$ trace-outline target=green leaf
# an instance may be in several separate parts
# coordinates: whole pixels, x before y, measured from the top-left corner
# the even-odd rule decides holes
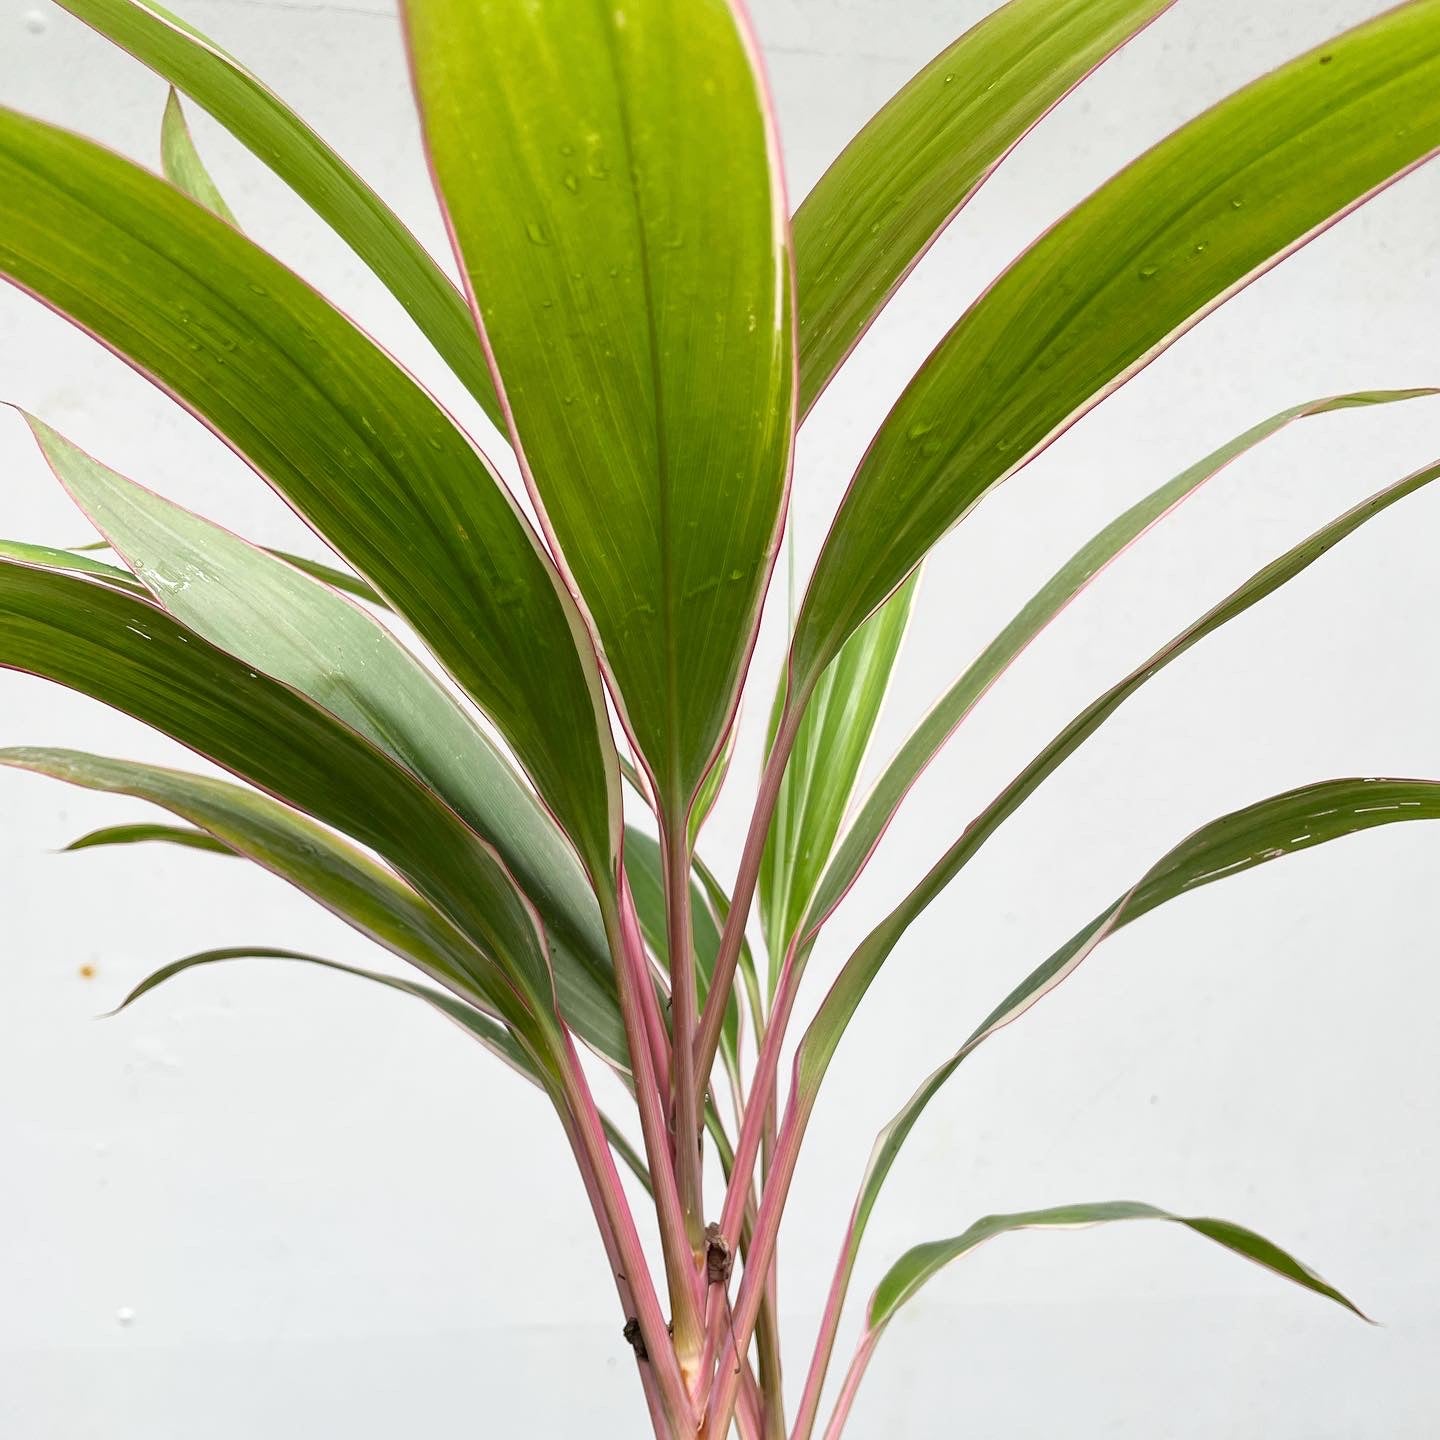
[[[199,828],[195,831],[157,825],[117,827],[92,843],[124,843],[159,838],[190,844],[203,843],[251,861],[283,879],[372,940],[458,993],[485,1003],[494,979],[494,966],[451,922],[390,871],[353,845],[275,799],[227,781],[166,768],[61,749],[13,748],[0,751],[0,764],[47,776],[93,791],[130,796],[154,804]]]
[[[339,568],[288,551],[266,547],[266,552],[287,563],[320,582],[351,596],[383,609],[389,608],[382,596],[363,580]]]
[[[850,889],[912,786],[980,699],[1028,645],[1118,555],[1234,459],[1298,419],[1339,410],[1436,395],[1433,389],[1359,392],[1323,398],[1283,410],[1241,434],[1138,501],[1081,547],[1043,586],[938,701],[889,762],[833,854],[801,926],[802,936],[809,938]]]
[[[1177,1223],[1278,1275],[1335,1302],[1364,1319],[1368,1318],[1351,1301],[1288,1253],[1252,1231],[1231,1222],[1205,1217],[1181,1216],[1144,1203],[1117,1201],[1081,1204],[983,1217],[958,1236],[917,1245],[900,1258],[883,1277],[872,1296],[867,1322],[872,1333],[879,1330],[938,1270],[987,1240],[1013,1231],[1036,1228],[1082,1228],[1125,1220],[1146,1219]]]
[[[227,223],[238,226],[237,220],[201,159],[174,87],[169,90],[162,121],[161,142],[162,168],[166,177],[174,185]]]
[[[448,993],[398,977],[297,951],[255,946],[217,949],[190,955],[168,965],[146,978],[123,1000],[116,1013],[167,980],[198,966],[240,959],[275,959],[306,963],[364,979],[418,999],[453,1021],[523,1077],[544,1090],[559,1083],[553,1075],[543,1077],[533,1057],[516,1041],[507,1029],[479,1010]],[[651,1188],[648,1168],[621,1130],[602,1112],[600,1119],[610,1145],[647,1191]]]
[[[66,490],[165,609],[191,630],[246,664],[292,687],[344,722],[424,783],[496,851],[545,922],[561,995],[581,994],[585,1013],[610,1012],[605,1033],[618,1036],[621,1027],[608,946],[598,906],[571,847],[499,750],[441,685],[378,621],[325,584],[104,466],[37,419],[26,416],[44,455]]]
[[[0,561],[0,664],[57,682],[120,709],[374,849],[472,939],[492,966],[486,998],[512,1025],[552,1025],[554,983],[534,917],[485,843],[413,776],[348,727],[292,690],[235,660],[152,605],[85,580]]]
[[[0,559],[13,560],[29,566],[84,576],[102,582],[126,593],[142,596],[146,594],[144,587],[128,572],[118,567],[66,550],[7,540],[0,540]]]
[[[94,334],[177,397],[251,463],[409,621],[450,672],[496,723],[579,848],[598,885],[612,873],[619,786],[596,665],[577,611],[548,558],[488,463],[428,395],[337,311],[265,252],[158,178],[83,139],[0,110],[0,191],[16,198],[0,212],[0,271]]]
[[[131,53],[204,108],[296,192],[344,240],[396,297],[443,359],[503,432],[504,426],[485,358],[463,297],[400,219],[347,163],[252,73],[193,27],[160,6],[129,0],[63,0],[65,9]]]
[[[918,259],[1027,132],[1095,67],[1171,5],[1174,0],[1012,0],[985,17],[922,69],[857,133],[798,208],[794,221],[799,307],[800,407],[805,414]]]
[[[766,843],[759,880],[760,909],[769,958],[772,991],[789,942],[796,936],[832,850],[886,696],[891,673],[906,629],[919,576],[918,570],[849,640],[823,674],[807,706],[786,767]],[[783,706],[784,675],[772,718],[776,721]]]
[[[1367,198],[1432,155],[1440,144],[1440,0],[1411,0],[1255,82],[1183,127],[1102,186],[1018,259],[955,325],[903,394],[862,460],[822,552],[802,607],[792,651],[792,704],[800,703],[845,639],[895,589],[936,541],[989,491],[1230,295]]]
[[[663,859],[657,840],[629,825],[625,831],[624,861],[643,937],[662,969],[669,969]],[[697,875],[692,873],[690,884],[693,940],[697,970],[698,1001],[703,1007],[719,946],[721,923],[712,910],[707,891]],[[738,1004],[733,993],[729,999],[722,1031],[721,1046],[727,1065],[738,1066]]]
[[[228,846],[202,830],[155,823],[133,823],[99,828],[79,837],[63,847],[65,854],[93,848],[153,842],[160,842],[227,855],[236,853]]]
[[[776,544],[793,430],[794,351],[786,224],[773,138],[755,60],[726,0],[627,0],[624,5],[539,6],[520,0],[407,0],[405,12],[419,101],[443,204],[496,362],[522,463],[599,633],[629,727],[655,778],[662,812],[676,834],[729,725]]]
[[[931,1099],[965,1059],[989,1037],[1011,1023],[1069,976],[1104,938],[1168,900],[1303,849],[1388,823],[1440,819],[1440,782],[1384,779],[1343,779],[1312,784],[1261,801],[1206,825],[1168,852],[1132,888],[1038,967],[997,1006],[953,1056],[932,1073],[877,1137],[855,1211],[848,1253],[851,1264],[876,1200],[900,1150]]]
[[[869,986],[911,923],[936,899],[1005,820],[1142,685],[1210,633],[1241,614],[1310,566],[1333,546],[1385,509],[1440,477],[1440,464],[1415,472],[1358,504],[1262,569],[1079,713],[1026,767],[969,826],[898,906],[871,931],[845,964],[803,1039],[796,1061],[797,1086],[813,1096],[849,1020]],[[1283,821],[1295,827],[1268,843],[1271,851],[1261,858],[1276,858],[1305,838],[1297,821]]]

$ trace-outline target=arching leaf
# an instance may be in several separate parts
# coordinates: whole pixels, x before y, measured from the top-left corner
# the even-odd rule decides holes
[[[1440,145],[1440,0],[1413,0],[1334,39],[1232,95],[1176,132],[1102,186],[1018,259],[961,318],[907,388],[863,458],[819,559],[800,614],[792,652],[792,703],[800,703],[848,636],[895,589],[936,541],[989,491],[1239,288],[1368,197],[1433,154]]]

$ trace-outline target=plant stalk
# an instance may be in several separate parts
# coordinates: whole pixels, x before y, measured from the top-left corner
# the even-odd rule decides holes
[[[824,1440],[840,1440],[860,1385],[879,1339],[880,1331],[867,1329],[858,1346],[849,1367],[839,1396],[824,1436]]]
[[[632,1063],[632,1078],[652,1185],[671,1304],[673,1337],[663,1336],[664,1347],[677,1357],[688,1388],[693,1382],[703,1341],[696,1269],[678,1190],[669,1132],[664,1115],[664,1098],[653,1063],[641,997],[646,989],[653,993],[645,951],[626,882],[621,875],[622,902],[618,915],[614,905],[602,900],[602,912],[612,950],[623,1022]]]
[[[695,1041],[698,1012],[696,970],[693,951],[690,881],[690,853],[684,816],[679,822],[665,825],[662,836],[665,869],[666,913],[671,999],[671,1089],[677,1182],[696,1273],[703,1264],[703,1230],[702,1155],[698,1133],[704,1092],[698,1094]]]
[[[790,753],[798,733],[809,694],[790,696],[783,711],[762,777],[736,877],[729,911],[726,917],[696,1041],[695,1072],[701,1078],[710,1074],[718,1047],[726,1006],[734,981],[738,959],[763,859],[765,844]]]
[[[626,1314],[638,1322],[648,1359],[640,1363],[643,1383],[648,1370],[658,1396],[647,1395],[653,1410],[656,1398],[673,1436],[690,1435],[695,1421],[688,1390],[669,1337],[639,1237],[590,1087],[568,1029],[564,1029],[562,1054],[563,1116],[567,1111],[571,1123],[566,1126],[591,1200]]]

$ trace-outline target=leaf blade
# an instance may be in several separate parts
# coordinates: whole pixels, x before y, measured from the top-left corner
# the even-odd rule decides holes
[[[581,851],[597,885],[612,874],[618,822],[618,782],[596,662],[577,611],[548,557],[486,459],[421,388],[344,317],[272,257],[163,181],[86,140],[0,109],[0,184],[24,202],[0,210],[0,272],[83,327],[168,391],[237,451],[403,614],[459,683],[494,720]]]
[[[490,998],[512,1024],[544,1024],[553,1007],[553,981],[536,919],[484,842],[412,776],[354,732],[291,690],[255,672],[182,627],[158,607],[85,580],[0,560],[0,665],[47,678],[118,708],[374,849],[470,936],[505,982]]]
[[[698,786],[728,729],[775,548],[793,428],[794,349],[787,241],[774,144],[755,59],[726,0],[677,8],[663,0],[555,11],[510,0],[480,8],[459,0],[410,0],[405,9],[409,47],[435,175],[470,291],[501,378],[522,467],[599,634],[628,727],[657,782],[668,824],[678,838]]]
[[[161,141],[162,168],[166,177],[174,185],[227,223],[238,226],[236,218],[200,156],[174,86],[169,90],[162,120]]]
[[[1039,634],[1122,553],[1235,459],[1298,420],[1344,410],[1435,396],[1436,389],[1419,388],[1407,390],[1351,392],[1317,399],[1282,410],[1244,431],[1138,501],[1090,539],[1057,570],[935,704],[886,765],[836,849],[800,928],[809,939],[848,892],[914,784],[989,689]]]
[[[42,454],[66,490],[161,605],[183,624],[225,652],[300,692],[362,736],[425,784],[494,850],[544,920],[561,997],[580,1006],[582,1035],[618,1035],[620,1020],[608,947],[599,909],[578,859],[552,820],[516,775],[508,760],[426,669],[374,618],[316,579],[100,463],[33,416],[26,416]]]
[[[235,59],[186,22],[159,5],[132,0],[65,0],[64,8],[148,66],[207,110],[322,217],[392,292],[444,360],[503,432],[504,427],[486,363],[461,295],[403,223],[360,176],[269,88]]]
[[[806,413],[915,263],[1022,138],[1089,73],[1175,2],[1168,0],[1013,0],[987,15],[923,68],[859,131],[797,209],[794,222],[799,305],[800,409]]]
[[[860,464],[818,562],[797,625],[792,661],[802,696],[852,630],[892,591],[941,535],[994,487],[1240,287],[1440,148],[1440,2],[1411,0],[1247,86],[1178,130],[1097,190],[1020,257],[957,323],[908,387]]]
[[[1351,1311],[1362,1319],[1368,1319],[1353,1302],[1284,1250],[1247,1228],[1228,1221],[1181,1215],[1141,1202],[1117,1201],[1079,1204],[984,1217],[959,1235],[913,1247],[888,1270],[873,1294],[867,1318],[868,1328],[875,1333],[941,1269],[985,1241],[1018,1230],[1040,1228],[1084,1228],[1126,1220],[1145,1219],[1178,1224]]]

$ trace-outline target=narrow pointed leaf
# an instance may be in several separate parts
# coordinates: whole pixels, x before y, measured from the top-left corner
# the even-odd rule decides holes
[[[523,1023],[542,1023],[553,1008],[553,979],[534,917],[485,843],[410,774],[360,736],[290,689],[245,666],[178,624],[162,609],[93,583],[0,560],[0,665],[47,678],[118,708],[377,851],[472,939],[515,994],[486,996],[511,1020],[513,1011]]]
[[[194,832],[161,826],[129,826],[125,843],[143,839],[191,837],[182,843],[200,842],[252,861],[291,884],[369,938],[458,993],[488,1000],[495,982],[495,967],[453,924],[390,871],[349,842],[268,795],[222,780],[167,768],[61,749],[13,748],[0,751],[0,764],[47,776],[89,790],[130,796],[157,805],[198,828]],[[122,843],[120,835],[102,843]]]
[[[162,120],[161,141],[162,168],[167,179],[194,200],[231,225],[238,225],[237,220],[200,157],[177,93],[172,86],[169,92]]]
[[[841,1035],[872,981],[909,926],[932,903],[1011,814],[1141,686],[1202,639],[1241,614],[1307,568],[1348,535],[1392,505],[1440,477],[1440,464],[1413,473],[1352,508],[1267,565],[1084,709],[1030,763],[965,830],[907,897],[868,935],[846,963],[807,1031],[796,1060],[807,1094],[817,1088]],[[1274,855],[1283,854],[1300,831],[1297,827],[1275,843]]]
[[[942,1268],[988,1240],[1014,1231],[1038,1228],[1083,1228],[1125,1220],[1148,1219],[1178,1224],[1302,1287],[1335,1302],[1364,1319],[1364,1314],[1349,1299],[1288,1253],[1256,1233],[1231,1222],[1207,1217],[1186,1217],[1139,1202],[1117,1201],[1080,1204],[984,1217],[958,1236],[917,1245],[900,1258],[882,1278],[872,1297],[866,1324],[876,1332]]]
[[[503,431],[503,423],[485,360],[462,295],[399,218],[350,166],[277,96],[241,64],[190,25],[160,6],[132,0],[64,0],[64,8],[128,51],[209,112],[286,183],[337,232],[401,303],[447,364]]]
[[[806,913],[832,850],[887,694],[890,678],[908,622],[918,579],[918,570],[849,640],[825,672],[807,706],[788,761],[767,840],[759,880],[760,911],[766,937],[772,991],[786,950]],[[783,678],[774,713],[783,707]]]
[[[99,828],[78,837],[63,848],[66,853],[94,848],[158,842],[227,855],[235,854],[231,847],[219,841],[203,830],[155,823],[133,823]]]
[[[544,920],[561,995],[580,991],[587,1011],[608,1007],[618,1034],[620,1022],[608,947],[598,907],[573,850],[500,751],[442,686],[377,620],[321,582],[101,464],[34,417],[27,417],[42,451],[61,483],[166,610],[196,633],[246,664],[298,690],[378,747],[428,786],[495,850]]]
[[[527,473],[602,640],[630,728],[656,781],[669,822],[680,825],[728,726],[775,546],[792,436],[794,351],[785,211],[772,136],[752,47],[726,0],[644,0],[556,8],[517,1],[409,0],[405,9],[416,87],[442,202],[494,357]]]
[[[819,559],[798,622],[792,654],[796,701],[803,698],[847,637],[895,589],[935,542],[988,492],[1240,287],[1440,148],[1440,0],[1411,0],[1256,81],[1177,131],[1096,191],[1015,262],[952,329],[903,394],[862,460]]]
[[[81,138],[0,110],[0,192],[14,199],[0,210],[0,272],[91,332],[175,396],[251,463],[411,623],[442,662],[501,729],[601,883],[612,870],[617,779],[599,681],[578,614],[543,551],[487,462],[428,395],[344,317],[265,252],[158,178]]]
[[[1133,920],[1179,895],[1307,848],[1386,824],[1440,819],[1440,782],[1419,780],[1345,779],[1317,783],[1263,800],[1204,826],[1160,859],[1135,886],[1051,956],[1002,1001],[953,1056],[933,1072],[877,1137],[846,1241],[852,1264],[868,1219],[897,1155],[929,1102],[964,1060],[983,1042],[1016,1019],[1068,977],[1102,940]]]
[[[282,560],[334,589],[382,609],[389,608],[382,596],[363,580],[346,571],[319,561],[287,551],[266,547],[266,552]]]
[[[553,1075],[542,1079],[534,1058],[504,1026],[450,993],[398,977],[294,950],[254,946],[216,949],[187,956],[156,971],[133,989],[117,1008],[117,1013],[165,981],[199,966],[242,959],[275,959],[304,963],[364,979],[422,1001],[471,1034],[479,1043],[527,1080],[543,1089],[556,1083]],[[623,1133],[603,1112],[600,1120],[613,1150],[648,1191],[650,1183],[648,1168]]]
[[[1233,460],[1296,420],[1340,410],[1434,396],[1434,389],[1358,392],[1323,398],[1281,411],[1239,435],[1134,504],[1079,549],[1022,608],[934,706],[891,759],[840,842],[804,919],[802,932],[810,937],[852,886],[909,791],[970,711],[1037,635],[1123,551]]]
[[[43,568],[90,578],[132,595],[146,596],[145,588],[127,570],[67,550],[7,540],[0,540],[0,559],[11,560],[37,568]]]
[[[1024,135],[1096,66],[1172,4],[1175,0],[1012,0],[985,17],[940,54],[903,87],[850,142],[798,208],[794,222],[799,312],[800,406],[806,412],[914,264]]]

